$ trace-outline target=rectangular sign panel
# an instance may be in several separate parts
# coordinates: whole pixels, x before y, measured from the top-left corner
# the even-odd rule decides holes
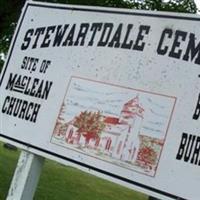
[[[1,74],[0,84],[0,117],[1,121],[0,132],[1,140],[12,142],[18,146],[40,155],[50,157],[65,164],[74,164],[80,168],[85,169],[100,176],[129,187],[163,199],[179,199],[198,200],[200,195],[199,185],[200,181],[200,91],[200,17],[193,15],[138,11],[119,9],[73,6],[27,2],[24,8],[16,30],[6,63]]]

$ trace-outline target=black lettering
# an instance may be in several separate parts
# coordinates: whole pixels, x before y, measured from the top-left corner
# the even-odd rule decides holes
[[[34,31],[34,29],[29,29],[26,33],[24,39],[24,41],[21,46],[21,50],[25,50],[29,47],[31,40],[31,36],[33,35]]]
[[[22,62],[21,69],[29,70],[31,72],[36,70],[36,64],[38,63],[39,59],[37,58],[31,57],[27,57],[25,56]]]
[[[97,45],[98,46],[106,46],[109,40],[113,27],[113,23],[105,23],[103,29],[100,39]]]
[[[30,121],[35,123],[37,118],[38,113],[41,105],[39,104],[35,104],[35,107],[34,107],[32,115]]]
[[[37,117],[39,110],[41,106],[40,104],[35,103],[20,99],[8,96],[5,99],[2,109],[2,113],[4,113],[8,115],[12,115],[12,116],[27,120],[27,121],[29,120],[31,122],[36,122]]]
[[[73,41],[75,31],[76,25],[77,24],[73,24],[73,25],[68,34],[65,40],[62,45],[63,46],[72,46],[74,42]]]
[[[28,103],[28,102],[24,100],[22,106],[18,117],[22,119],[24,119],[27,107]]]
[[[22,77],[22,75],[19,75],[15,83],[15,85],[21,85]]]
[[[56,34],[54,39],[53,46],[53,47],[58,46],[60,46],[61,42],[62,41],[66,31],[69,25],[70,24],[66,24],[65,24],[63,29],[62,26],[63,25],[59,25],[57,28]]]
[[[38,28],[37,28],[34,35],[36,36],[34,43],[32,47],[33,49],[37,47],[37,44],[40,36],[44,34],[45,28],[46,27],[40,27]]]
[[[2,113],[5,113],[7,111],[8,107],[6,105],[8,102],[9,104],[10,98],[11,97],[7,96],[4,101],[4,103],[2,109]]]
[[[52,82],[46,81],[45,87],[41,98],[43,99],[47,99],[52,85],[54,83]]]
[[[188,61],[190,57],[190,59],[192,62],[195,57],[196,56],[197,56],[194,62],[196,63],[194,64],[200,64],[200,41],[196,46],[195,41],[195,35],[192,33],[190,33],[189,37],[189,41],[186,51],[185,55],[183,56],[183,60]]]
[[[92,46],[94,42],[94,39],[96,35],[97,31],[100,31],[102,27],[102,23],[93,23],[91,28],[90,31],[93,31],[91,38],[88,44],[88,46]]]
[[[43,84],[43,83],[39,85],[41,86],[39,86],[35,95],[35,97],[40,98],[41,98],[42,94],[42,90]]]
[[[178,160],[181,160],[184,154],[185,150],[186,143],[188,138],[188,136],[185,132],[184,134],[183,132],[181,141],[178,152],[176,156],[177,161]]]
[[[128,24],[127,29],[124,40],[121,46],[121,48],[128,49],[130,49],[132,47],[133,41],[134,40],[130,40],[128,43],[128,37],[129,39],[130,32],[133,26],[132,24]]]
[[[157,52],[159,55],[165,55],[167,52],[169,47],[167,45],[163,46],[164,41],[166,37],[169,38],[173,37],[172,36],[172,32],[173,33],[171,29],[164,29],[163,31],[158,45]]]
[[[33,109],[34,105],[34,103],[32,102],[30,102],[27,108],[25,116],[25,120],[30,120],[31,116],[30,112],[29,114],[30,109]]]
[[[44,37],[43,41],[41,45],[41,48],[48,47],[49,47],[51,40],[52,39],[49,39],[51,35],[55,30],[56,26],[50,26],[48,27],[47,28],[46,33]]]
[[[183,50],[179,49],[177,50],[178,47],[180,47],[181,41],[185,41],[187,34],[187,32],[177,30],[175,33],[175,38],[170,52],[169,53],[169,57],[171,57],[179,59],[181,55],[182,51]]]
[[[35,96],[36,92],[36,90],[35,89],[39,82],[39,79],[37,78],[36,77],[33,81],[32,87],[30,91],[30,95],[29,93],[30,96]]]
[[[145,46],[145,42],[141,42],[144,38],[144,34],[146,35],[148,34],[150,30],[150,26],[146,26],[142,25],[139,27],[139,32],[135,43],[133,47],[134,50],[143,51],[143,50]]]
[[[113,36],[112,40],[109,42],[108,47],[113,47],[114,45],[115,48],[119,48],[120,46],[120,42],[122,27],[122,23],[120,23],[114,35]]]
[[[184,157],[184,161],[187,162],[188,162],[188,161],[190,158],[192,151],[194,142],[196,138],[196,136],[194,135],[189,135],[186,148]]]
[[[89,25],[88,23],[83,23],[80,25],[80,29],[76,40],[74,44],[76,46],[81,45],[79,46],[83,46],[85,42],[86,35],[88,31]],[[79,42],[80,38],[81,40],[80,45]]]
[[[11,115],[15,104],[16,98],[12,97],[11,98],[9,104],[9,106],[7,110],[6,114]]]
[[[24,69],[26,69],[28,57],[26,56],[25,56],[22,62],[21,68]]]
[[[198,119],[200,115],[200,93],[199,95],[196,107],[195,111],[193,115],[193,119],[195,120],[199,120]]]
[[[16,117],[19,113],[19,111],[21,107],[22,100],[21,99],[17,99],[15,105],[14,111],[13,112],[13,116]]]
[[[191,163],[197,165],[197,164],[200,165],[199,157],[200,151],[200,137],[197,137],[196,142],[194,149],[192,158],[191,159]]]
[[[17,75],[16,73],[13,77],[13,75],[11,72],[9,78],[6,88],[6,90],[10,89],[8,90],[13,90],[13,88]]]
[[[24,91],[25,96],[26,95],[29,95],[30,94],[30,90],[29,86],[31,79],[31,77],[28,77],[28,79],[26,83],[26,87]]]

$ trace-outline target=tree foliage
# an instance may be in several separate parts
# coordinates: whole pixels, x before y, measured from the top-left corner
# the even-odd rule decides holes
[[[9,47],[16,24],[17,19],[18,19],[22,8],[25,2],[25,0],[19,0],[21,1],[15,0],[0,0],[0,53],[2,53],[6,54],[8,50],[8,46]],[[0,55],[0,69],[3,64],[3,56]]]
[[[100,112],[95,112],[83,111],[85,112],[81,112],[79,116],[75,117],[74,125],[78,128],[78,132],[83,135],[86,139],[86,143],[89,143],[90,139],[94,139],[98,138],[101,133],[105,127],[105,125],[101,115]]]
[[[80,115],[75,118],[75,120],[74,125],[78,128],[78,132],[95,132],[97,135],[101,133],[105,126],[104,121],[103,123],[102,117],[100,113],[101,112],[95,112],[83,111],[85,112],[81,112]]]
[[[166,1],[160,0],[146,0],[142,1],[138,0],[132,0],[131,2],[135,3],[134,4],[134,8],[148,10],[166,11],[175,12],[191,13],[195,13],[197,12],[197,8],[195,3],[194,0],[170,0]]]
[[[63,3],[83,5],[103,6],[110,7],[130,8],[148,10],[171,11],[175,12],[196,13],[197,11],[197,7],[193,0],[168,0],[166,3],[166,0],[86,0],[43,0],[43,2],[59,3]],[[22,8],[26,0],[0,0],[0,69],[3,64],[4,60],[2,55],[6,55],[15,28]]]

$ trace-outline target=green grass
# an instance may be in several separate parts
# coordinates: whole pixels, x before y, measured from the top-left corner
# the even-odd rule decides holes
[[[7,191],[9,187],[10,182],[12,178],[17,161],[19,152],[11,151],[2,147],[3,145],[4,144],[0,143],[0,200],[4,200],[7,193]]]
[[[48,160],[46,160],[35,195],[34,200],[147,200],[147,196],[143,194],[139,193],[102,179],[96,177],[71,167],[67,167],[55,162]],[[6,199],[6,195],[8,191],[10,182],[15,169],[18,157],[20,152],[8,150],[4,148],[2,143],[0,143],[0,200]]]

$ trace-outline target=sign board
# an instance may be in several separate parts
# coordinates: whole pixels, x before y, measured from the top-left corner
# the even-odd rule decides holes
[[[175,199],[180,198],[192,200],[198,200],[200,195],[199,185],[200,181],[200,128],[199,124],[200,106],[200,17],[195,15],[139,11],[119,9],[73,6],[27,2],[24,8],[15,33],[6,63],[1,74],[0,85],[0,116],[1,120],[0,135],[2,140],[13,142],[18,146],[67,164],[74,164],[100,176],[129,187],[163,199]]]

